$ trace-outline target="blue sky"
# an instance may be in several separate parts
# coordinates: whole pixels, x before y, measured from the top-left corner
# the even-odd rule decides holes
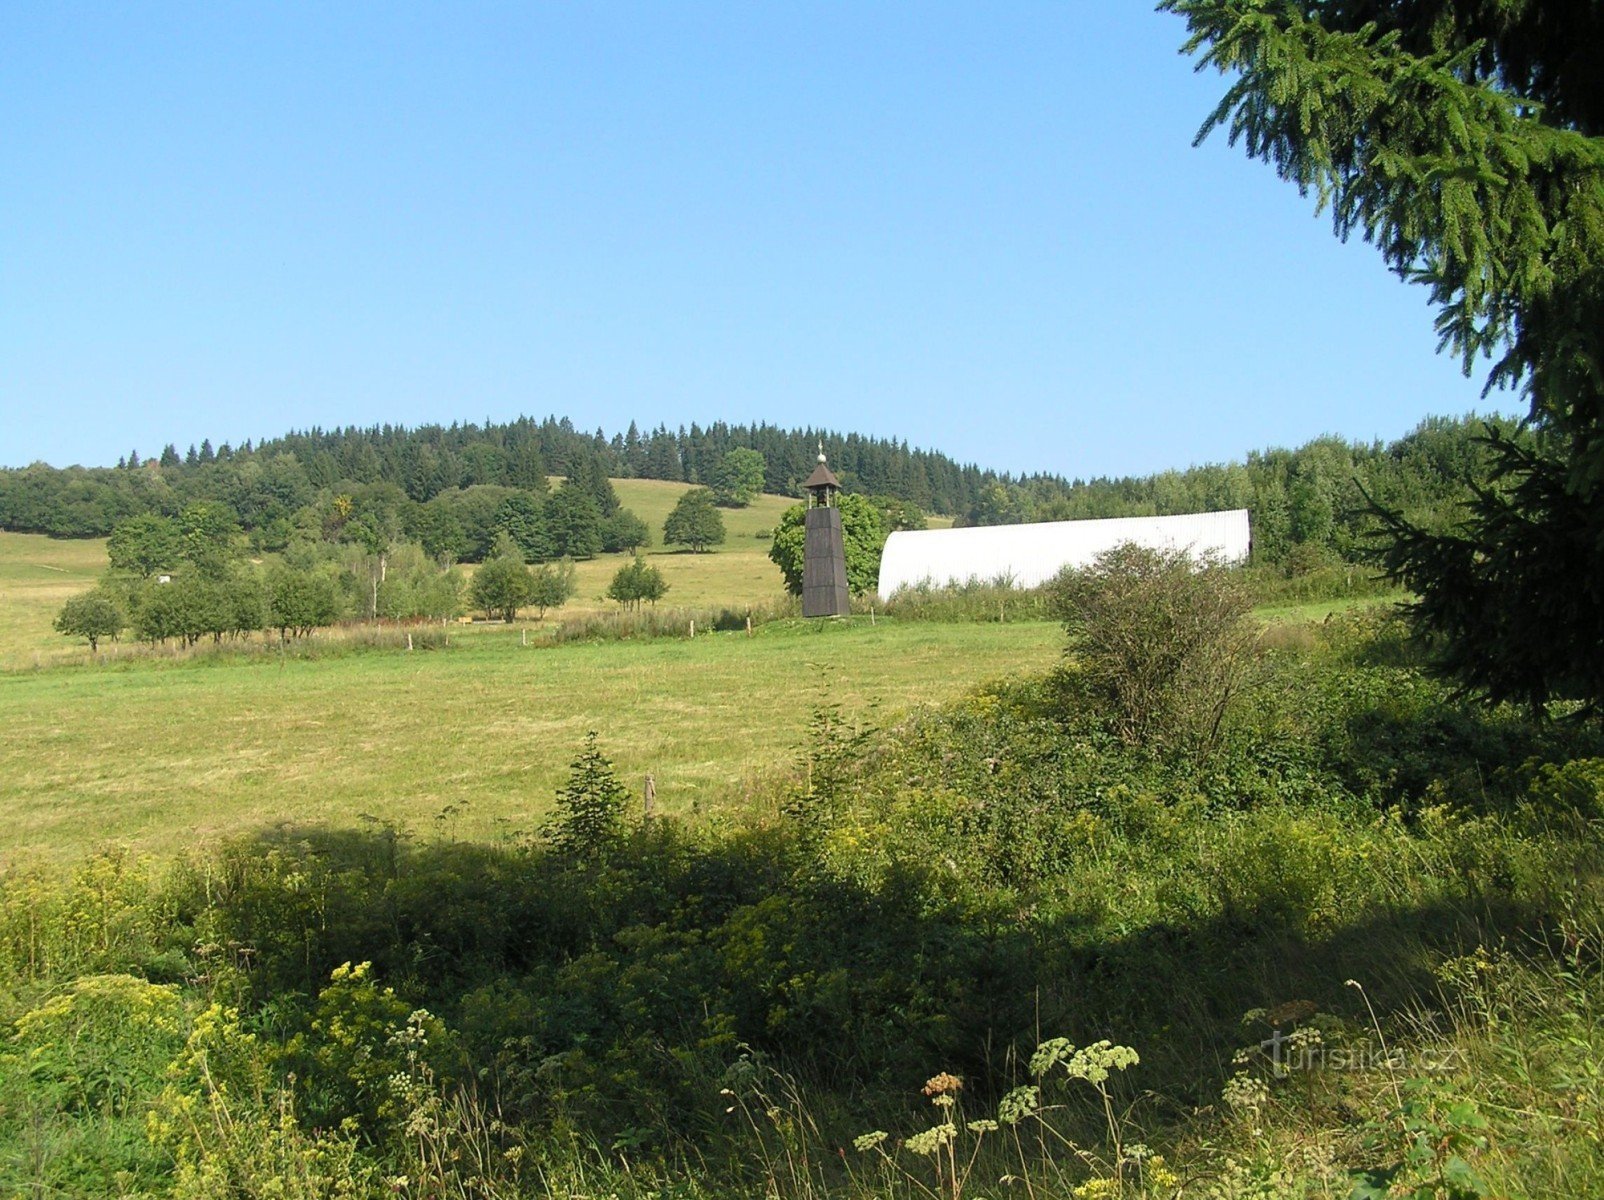
[[[1398,436],[1426,415],[1520,406],[1512,395],[1490,400],[1437,347],[1425,294],[1390,277],[1371,247],[1339,243],[1311,203],[1219,137],[1194,150],[1191,138],[1225,85],[1178,56],[1182,23],[1125,0],[994,5],[843,3],[200,4],[82,5],[12,0],[0,17],[0,463],[110,464],[127,451],[269,436],[294,428],[567,415],[584,428],[721,420],[821,425],[901,438],[1000,470],[1114,475],[1220,460],[1330,432],[1361,439]]]

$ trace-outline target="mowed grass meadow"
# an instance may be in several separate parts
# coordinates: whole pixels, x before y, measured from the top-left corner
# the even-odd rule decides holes
[[[772,531],[795,500],[769,495],[758,496],[746,509],[720,509],[726,529],[726,542],[701,553],[662,545],[663,525],[679,497],[689,490],[688,485],[654,480],[613,480],[613,485],[622,506],[636,513],[651,531],[652,542],[643,553],[662,573],[670,588],[663,604],[696,608],[744,605],[771,599],[783,590],[778,569],[768,560],[769,539],[757,535]],[[618,607],[604,595],[613,575],[628,555],[603,555],[576,564],[576,592],[564,612],[594,612]]]
[[[621,504],[637,514],[651,530],[652,542],[643,553],[661,571],[670,589],[663,602],[665,607],[698,609],[753,606],[777,599],[783,591],[778,571],[768,558],[768,536],[795,499],[763,494],[745,509],[722,509],[727,541],[702,553],[662,545],[662,527],[675,503],[690,486],[661,480],[613,480]],[[107,566],[104,539],[58,540],[39,535],[0,533],[0,671],[88,660],[87,646],[55,633],[50,624],[67,598],[92,586]],[[548,626],[568,616],[615,610],[618,606],[605,595],[613,575],[630,556],[611,553],[576,564],[576,594],[562,610],[546,615]],[[930,528],[950,526],[949,518],[931,517]],[[539,625],[530,612],[526,623],[532,628]],[[108,656],[116,657],[119,649],[113,645]],[[460,569],[471,576],[472,564]]]
[[[52,622],[66,599],[92,587],[107,565],[104,540],[56,540],[41,535],[0,533],[0,669],[13,669],[78,657],[78,648],[52,629]]]
[[[868,621],[760,624],[754,636],[728,632],[673,640],[535,646],[518,626],[452,627],[446,652],[377,650],[315,658],[194,654],[154,658],[126,644],[92,659],[85,647],[52,631],[50,622],[66,597],[91,586],[105,566],[104,544],[0,533],[0,730],[0,796],[6,812],[0,863],[71,859],[110,842],[158,852],[284,823],[356,826],[377,818],[417,832],[487,837],[536,829],[586,732],[593,729],[637,797],[652,772],[660,812],[709,815],[741,805],[758,780],[795,770],[814,708],[835,705],[848,720],[878,723],[910,707],[949,700],[983,680],[1051,664],[1060,639],[1047,625],[956,626]],[[779,577],[755,531],[773,526],[790,501],[765,496],[748,509],[725,513],[730,539],[708,554],[649,550],[672,584],[667,604],[740,607],[779,596]],[[620,498],[657,531],[684,485],[617,480]],[[602,594],[622,555],[580,564],[580,591],[565,613],[615,607]]]
[[[637,797],[651,772],[659,811],[708,818],[747,808],[764,783],[797,770],[814,710],[834,706],[847,721],[881,725],[910,709],[951,700],[986,680],[1045,670],[1061,652],[1062,632],[1052,623],[963,624],[854,619],[834,622],[779,621],[741,632],[658,640],[541,645],[527,634],[572,615],[618,607],[603,595],[622,554],[581,563],[575,600],[543,621],[450,627],[447,650],[372,649],[313,657],[151,652],[134,644],[112,645],[97,656],[50,628],[65,598],[91,586],[106,566],[104,543],[0,533],[0,797],[6,812],[0,863],[72,859],[107,843],[163,852],[257,829],[297,823],[352,827],[379,820],[413,831],[479,838],[534,831],[538,826],[586,733],[592,729]],[[738,609],[775,600],[782,592],[764,537],[792,501],[765,495],[747,509],[725,511],[727,542],[701,555],[654,546],[646,552],[671,582],[665,607]],[[619,498],[660,536],[663,521],[686,485],[618,479]],[[1337,605],[1290,606],[1274,616],[1307,622]]]
[[[951,699],[986,678],[1046,666],[1057,652],[1059,632],[1049,625],[904,625],[856,619],[828,624],[776,623],[756,631],[644,642],[577,643],[551,648],[522,647],[515,629],[481,636],[445,652],[372,652],[328,659],[173,662],[0,675],[0,785],[6,816],[0,859],[71,857],[112,840],[161,851],[281,822],[353,826],[370,816],[426,833],[440,817],[458,837],[535,830],[588,730],[598,730],[602,747],[638,796],[647,771],[654,773],[660,812],[708,812],[739,802],[758,778],[794,769],[814,706],[838,704],[844,718],[878,722],[910,706]]]

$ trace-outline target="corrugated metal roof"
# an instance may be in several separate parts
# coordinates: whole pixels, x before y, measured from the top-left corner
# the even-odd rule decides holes
[[[1230,562],[1245,560],[1250,550],[1249,512],[1245,509],[1186,515],[1085,520],[892,533],[882,554],[878,592],[887,598],[903,587],[926,582],[939,586],[1008,578],[1015,587],[1034,587],[1046,582],[1066,566],[1087,567],[1100,553],[1126,542],[1157,548],[1181,549],[1199,557],[1209,555]]]

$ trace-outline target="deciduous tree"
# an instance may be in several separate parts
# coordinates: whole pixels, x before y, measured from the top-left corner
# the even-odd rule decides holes
[[[267,570],[265,624],[280,631],[281,638],[306,636],[314,629],[332,624],[338,617],[338,600],[335,585],[328,575],[318,571],[302,569],[279,563]]]
[[[725,540],[725,530],[722,517],[715,506],[713,491],[704,487],[698,487],[684,493],[679,499],[664,524],[664,542],[668,545],[687,545],[694,552],[699,553]]]
[[[858,596],[873,591],[877,584],[881,554],[888,534],[884,515],[867,496],[844,494],[838,497],[838,506],[841,516],[849,590]],[[769,552],[770,559],[780,568],[788,591],[801,596],[803,585],[805,546],[805,505],[797,505],[785,511],[774,533]]]
[[[543,564],[532,569],[528,604],[537,608],[539,616],[542,620],[548,610],[559,608],[572,597],[576,589],[576,574],[572,560],[563,559],[555,563]]]
[[[928,525],[926,514],[918,505],[912,502],[889,495],[878,495],[871,497],[872,504],[881,511],[889,532],[906,531],[921,531],[927,529]]]
[[[666,594],[668,586],[658,568],[636,555],[631,561],[623,566],[614,574],[606,594],[623,605],[625,609],[638,609],[643,601],[654,604]]]
[[[68,598],[53,622],[56,631],[68,636],[85,638],[89,642],[92,653],[98,652],[98,642],[104,638],[114,638],[126,626],[126,618],[117,598],[100,587],[92,591]]]
[[[178,524],[170,518],[151,512],[130,517],[115,524],[107,543],[108,559],[112,568],[143,578],[175,569],[184,558],[184,543]]]
[[[470,596],[474,606],[483,610],[489,618],[498,616],[510,623],[516,619],[518,609],[529,603],[532,581],[530,573],[514,542],[504,535],[499,538],[492,554],[476,570],[470,588]]]
[[[180,551],[183,559],[202,575],[214,578],[220,577],[226,572],[235,552],[234,539],[239,530],[237,518],[229,507],[219,502],[202,500],[187,504],[179,513]]]
[[[601,531],[602,551],[610,553],[633,551],[650,543],[650,531],[645,522],[632,511],[626,508],[621,508],[602,522]]]

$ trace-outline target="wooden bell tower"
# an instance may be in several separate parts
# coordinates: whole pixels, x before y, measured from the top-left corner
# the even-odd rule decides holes
[[[821,443],[817,468],[803,485],[808,497],[808,507],[805,516],[805,537],[802,603],[804,617],[845,616],[849,611],[849,596],[841,515],[837,502],[841,489],[839,481],[829,469]]]

